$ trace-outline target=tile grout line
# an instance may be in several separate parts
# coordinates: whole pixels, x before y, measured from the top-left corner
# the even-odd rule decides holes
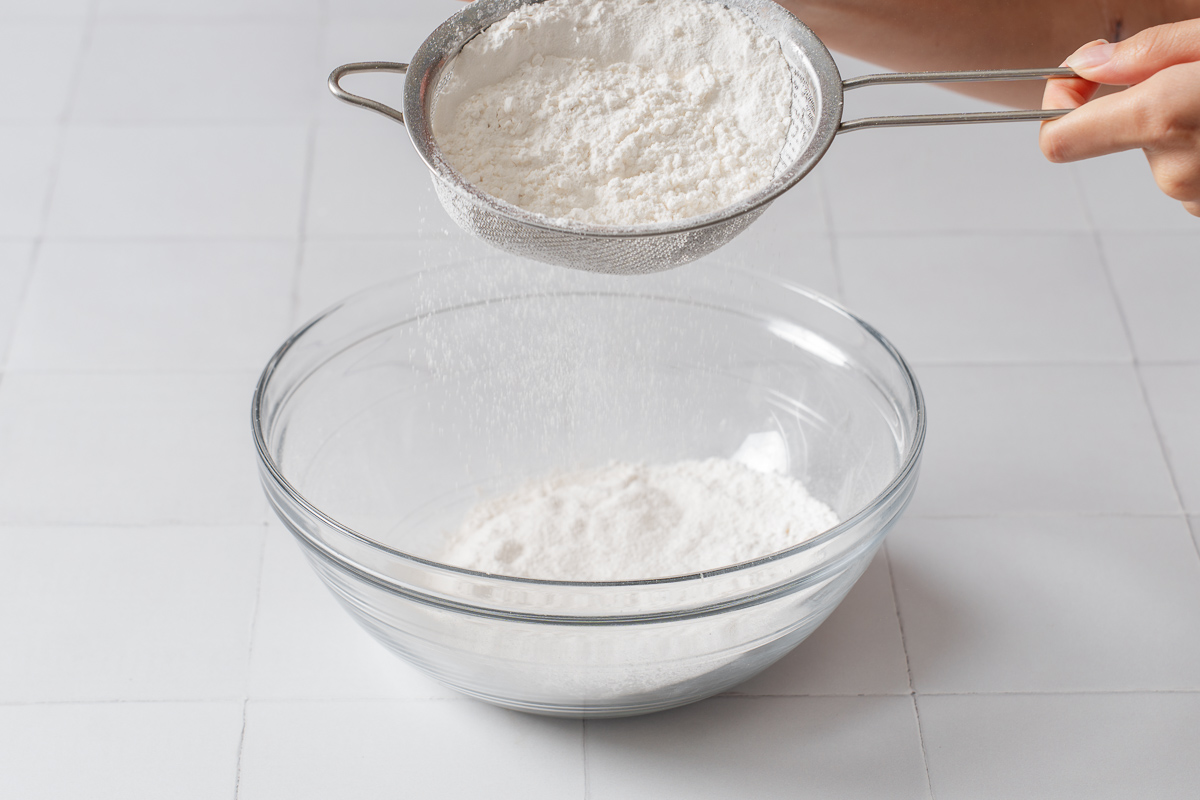
[[[246,681],[241,734],[239,738],[234,794],[234,800],[240,798],[246,727],[251,687],[253,659],[261,611],[263,587],[265,581],[266,553],[270,532],[270,516],[261,523],[262,539],[259,554],[259,566],[253,613],[251,617],[249,644],[246,661]],[[315,110],[308,123],[308,132],[306,144],[304,176],[295,243],[295,251],[290,290],[288,322],[294,323],[298,298],[299,272],[303,257],[309,199],[311,191],[316,132]],[[323,27],[326,17],[326,1],[320,0],[317,11],[317,29]],[[314,57],[320,59],[319,53]]]
[[[189,27],[198,26],[216,27],[246,25],[279,26],[277,25],[308,26],[315,24],[315,18],[296,16],[263,14],[238,16],[186,15],[156,15],[152,13],[103,14],[102,22],[106,24]]]
[[[1025,368],[1101,367],[1128,366],[1138,363],[1131,359],[1060,361],[1001,360],[979,361],[940,361],[913,359],[907,362],[915,368]],[[1182,359],[1180,360],[1157,360],[1141,363],[1147,366],[1200,366],[1200,359],[1194,360]]]
[[[8,362],[13,350],[20,324],[21,312],[29,294],[40,249],[40,240],[34,239],[27,257],[25,273],[16,293],[17,300],[7,343],[0,352],[0,376],[12,371]]]
[[[295,235],[243,234],[140,234],[108,236],[89,234],[67,234],[65,235],[46,235],[41,238],[50,243],[80,245],[128,245],[135,244],[156,245],[179,244],[244,244],[289,243],[295,241]],[[0,241],[10,241],[15,242],[30,241],[30,237],[0,237]]]
[[[906,514],[904,518],[910,520],[1016,520],[1025,519],[1048,520],[1105,519],[1128,519],[1133,520],[1150,519],[1169,520],[1182,518],[1187,516],[1185,512],[1150,513],[1117,511],[1109,512],[1064,511],[1058,512],[1036,511],[1029,510],[1010,513],[947,513],[943,514],[929,513]]]
[[[50,179],[48,183],[41,213],[39,233],[34,246],[40,248],[41,242],[48,237],[48,225],[54,196],[61,173],[61,166],[66,147],[67,132],[74,126],[74,109],[78,100],[84,72],[84,65],[92,47],[96,24],[98,0],[90,0],[77,56],[72,72],[67,93],[67,98],[58,120],[60,131]]]
[[[295,244],[295,252],[291,278],[288,313],[289,331],[295,329],[299,323],[298,317],[300,305],[300,281],[307,245],[307,227],[306,222],[310,201],[315,157],[316,123],[310,121],[307,140],[304,182],[300,208],[300,216]]]
[[[1170,478],[1173,492],[1180,510],[1180,514],[1189,530],[1192,534],[1192,526],[1186,506],[1184,502],[1176,469],[1169,455],[1168,448],[1150,398],[1145,382],[1142,369],[1143,365],[1135,361],[1134,367],[1142,397],[1147,410],[1156,439]],[[1200,558],[1200,544],[1195,536],[1191,536],[1193,547],[1199,560]]]
[[[588,719],[581,719],[581,746],[583,781],[583,800],[590,800],[591,793],[587,741],[587,729]]]
[[[838,302],[844,305],[848,302],[845,292],[844,282],[840,260],[839,236],[835,233],[832,207],[826,182],[823,175],[816,175],[826,230],[829,239],[831,262],[834,279],[834,285]]]
[[[308,124],[302,192],[296,234],[296,249],[289,302],[289,330],[295,328],[299,323],[298,319],[300,304],[300,280],[308,242],[308,233],[307,220],[310,210],[315,168],[315,150],[320,118],[317,108],[318,104],[314,104]],[[327,29],[328,17],[328,0],[319,0],[317,8],[317,30]],[[319,46],[314,55],[314,73],[319,73],[323,52]]]
[[[314,169],[317,132],[317,121],[310,121],[307,134],[303,184],[297,232],[295,240],[295,250],[289,297],[288,312],[289,332],[299,324],[297,318],[300,305],[300,280],[307,247],[307,217],[309,211]]]
[[[247,129],[265,131],[300,127],[307,124],[307,120],[297,114],[292,116],[272,118],[249,118],[244,116],[180,118],[129,118],[113,120],[72,120],[70,124],[89,129],[121,132],[130,130],[163,131],[197,130],[202,131],[220,129],[243,131]]]
[[[918,741],[921,753],[927,789],[932,800],[933,794],[927,753],[917,700],[911,665],[900,607],[890,551],[885,540],[883,544],[883,549],[888,570],[889,581],[903,650],[905,658],[909,689],[908,695],[912,704],[918,731]]]
[[[1124,303],[1116,284],[1111,265],[1104,243],[1104,239],[1087,203],[1078,168],[1072,170],[1074,182],[1084,199],[1085,212],[1092,230],[1092,240],[1101,264],[1110,293],[1113,298],[1132,358],[1132,362],[1139,389],[1167,471],[1178,507],[1190,531],[1191,525],[1183,498],[1175,468],[1169,456],[1167,445],[1151,401],[1143,373],[1143,363],[1138,353]],[[1192,535],[1193,549],[1200,560],[1200,542]]]
[[[988,691],[926,691],[919,694],[923,697],[1007,697],[1012,696],[1035,697],[1113,696],[1140,695],[1187,695],[1200,696],[1200,689],[1159,689],[1135,688],[1133,689],[1086,689],[1047,691],[1029,690]]]
[[[92,377],[109,376],[188,376],[196,377],[231,376],[255,377],[256,381],[261,372],[261,367],[256,366],[251,368],[216,367],[208,369],[157,368],[151,367],[87,369],[76,367],[53,367],[8,369],[11,374],[42,376],[88,376]]]
[[[1184,517],[1190,529],[1190,524],[1185,517],[1187,513],[1175,468],[1171,462],[1166,444],[1146,386],[1142,370],[1143,364],[1138,352],[1123,300],[1117,287],[1101,231],[1086,200],[1086,193],[1082,184],[1082,178],[1078,167],[1073,165],[1072,172],[1073,181],[1082,198],[1086,216],[1092,231],[1092,240],[1104,274],[1106,282],[1115,305],[1129,349],[1135,374],[1145,407],[1169,476],[1179,511]],[[1193,548],[1200,559],[1200,544],[1193,535]]]
[[[775,701],[836,700],[871,698],[882,699],[897,699],[909,697],[1094,697],[1180,695],[1200,698],[1200,688],[1155,689],[1134,688],[1128,689],[1030,690],[984,691],[925,691],[918,693],[901,693],[777,694],[720,694],[698,702],[705,703],[719,700],[740,702]],[[456,704],[492,707],[488,702],[463,695],[454,697],[408,697],[387,695],[334,697],[294,695],[253,699],[257,703],[266,705],[295,704],[348,704],[379,703],[402,704]],[[250,698],[227,697],[183,698],[160,697],[148,699],[81,699],[0,701],[0,708],[20,708],[42,706],[172,705],[208,706],[219,704],[248,703]]]
[[[90,0],[83,22],[83,29],[68,85],[67,96],[56,122],[57,130],[53,156],[39,215],[38,232],[33,238],[25,277],[17,291],[17,301],[15,305],[13,335],[0,356],[0,365],[7,365],[7,360],[11,353],[23,308],[28,298],[36,273],[36,267],[46,240],[53,199],[59,181],[68,133],[71,126],[71,113],[77,98],[82,79],[84,62],[90,49],[94,32],[98,0]]]
[[[1180,513],[1186,515],[1186,509],[1175,468],[1170,459],[1167,446],[1150,398],[1143,374],[1143,364],[1138,354],[1132,331],[1124,305],[1113,276],[1110,261],[1104,247],[1102,235],[1098,230],[1093,230],[1093,241],[1111,294],[1117,309],[1118,315],[1133,358],[1132,362],[1143,402],[1151,423],[1159,449],[1170,478],[1172,490]],[[1200,549],[1196,553],[1200,558]]]
[[[264,520],[258,526],[262,533],[262,541],[260,545],[258,572],[254,602],[250,621],[249,638],[246,659],[246,682],[244,686],[244,700],[248,701],[250,694],[251,666],[253,662],[253,655],[261,606],[261,599],[265,570],[265,558],[270,526],[269,520]]]
[[[117,698],[95,699],[26,700],[18,701],[0,701],[0,708],[10,708],[44,706],[93,706],[116,705],[177,705],[210,706],[217,704],[228,704],[244,702],[243,697],[217,697],[201,698],[170,698],[172,697],[121,699]]]
[[[240,796],[240,787],[244,747],[248,703],[248,699],[244,699],[242,705],[242,724],[239,736],[238,749],[236,762],[234,792],[234,800],[238,800]]]
[[[241,522],[183,521],[115,521],[111,522],[95,521],[71,521],[63,522],[43,521],[25,522],[0,520],[0,533],[6,529],[69,528],[77,529],[96,528],[119,528],[123,530],[143,530],[147,529],[164,530],[180,529],[189,530],[257,528],[270,525],[270,520],[260,517],[254,520]]]

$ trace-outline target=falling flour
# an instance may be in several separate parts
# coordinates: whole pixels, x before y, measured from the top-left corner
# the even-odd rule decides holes
[[[471,510],[457,532],[450,537],[442,559],[449,564],[495,574],[550,580],[601,581],[648,579],[712,570],[757,558],[794,546],[835,525],[839,520],[829,507],[812,497],[800,482],[784,474],[757,470],[736,461],[712,458],[663,464],[617,463],[529,483],[509,494],[485,501]]]
[[[493,196],[548,217],[597,224],[626,225],[675,221],[721,209],[760,189],[771,180],[790,126],[791,76],[777,41],[760,31],[744,13],[702,0],[550,0],[520,7],[470,41],[452,61],[439,86],[433,121],[434,137],[449,163],[469,181]]]

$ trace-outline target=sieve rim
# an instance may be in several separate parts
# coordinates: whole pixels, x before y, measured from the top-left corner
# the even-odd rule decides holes
[[[767,206],[802,180],[816,165],[831,146],[841,121],[843,105],[843,83],[834,59],[822,41],[804,23],[773,0],[703,0],[743,12],[759,30],[771,36],[779,45],[791,72],[806,71],[810,80],[815,108],[814,128],[804,149],[793,158],[784,171],[756,191],[721,209],[680,220],[629,225],[603,225],[552,217],[527,210],[485,192],[464,177],[448,162],[433,136],[431,114],[441,72],[470,40],[520,6],[538,4],[546,0],[477,0],[439,25],[425,40],[409,63],[405,78],[404,119],[410,141],[436,181],[460,198],[516,223],[548,233],[618,239],[628,239],[685,234],[721,225]]]

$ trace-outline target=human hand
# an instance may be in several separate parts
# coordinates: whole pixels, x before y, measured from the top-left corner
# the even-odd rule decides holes
[[[1047,86],[1042,107],[1076,109],[1064,117],[1043,124],[1040,136],[1041,151],[1053,162],[1069,162],[1136,148],[1143,149],[1160,190],[1181,203],[1188,212],[1200,217],[1200,19],[1151,27],[1122,42],[1110,44],[1098,39],[1077,50],[1065,63],[1081,77],[1052,79]],[[1129,89],[1093,99],[1100,85],[1128,85]]]

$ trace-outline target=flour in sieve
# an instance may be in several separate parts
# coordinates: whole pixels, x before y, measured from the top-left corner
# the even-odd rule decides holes
[[[663,464],[618,463],[528,483],[512,493],[480,503],[470,511],[458,531],[451,536],[442,558],[449,564],[495,574],[551,580],[602,581],[647,579],[718,569],[792,547],[837,524],[835,512],[809,494],[801,483],[787,475],[753,469],[736,461],[714,458]]]
[[[762,32],[741,12],[701,0],[551,0],[521,7],[468,43],[452,62],[440,85],[433,121],[434,136],[450,164],[470,182],[498,198],[548,217],[598,224],[629,225],[680,220],[725,208],[770,182],[790,125],[791,75],[778,43]]]

